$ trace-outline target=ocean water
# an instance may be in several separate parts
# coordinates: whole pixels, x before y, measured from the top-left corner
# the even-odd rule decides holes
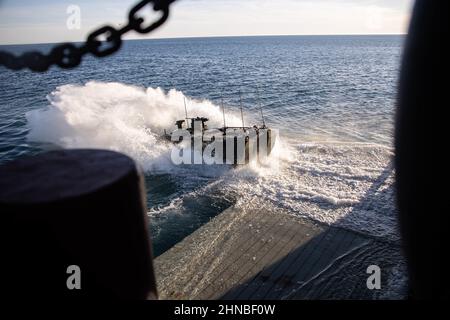
[[[53,68],[47,73],[39,74],[27,71],[13,72],[0,67],[0,164],[19,157],[57,148],[105,148],[129,154],[141,165],[146,175],[148,210],[155,254],[159,255],[231,205],[244,209],[266,203],[290,213],[332,225],[338,225],[366,235],[395,243],[399,242],[394,201],[392,155],[394,110],[403,36],[279,36],[271,37],[198,38],[127,41],[118,53],[105,59],[87,57],[79,68],[70,71]],[[158,138],[165,129],[173,129],[174,121],[184,117],[183,101],[186,97],[189,116],[208,116],[211,126],[222,124],[221,98],[226,106],[227,125],[240,125],[239,90],[242,94],[246,124],[261,124],[259,104],[263,107],[266,124],[280,132],[269,164],[234,168],[227,166],[174,166],[170,159],[171,145],[159,142]],[[47,52],[52,45],[4,46],[0,49],[18,52],[35,49]]]

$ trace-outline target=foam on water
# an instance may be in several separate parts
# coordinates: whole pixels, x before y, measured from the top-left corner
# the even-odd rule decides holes
[[[292,156],[281,162],[278,167],[278,172],[267,172],[235,181],[228,181],[227,188],[245,190],[239,199],[238,206],[245,208],[255,198],[271,202],[274,206],[285,209],[293,214],[312,219],[331,225],[338,225],[359,232],[394,241],[398,240],[397,222],[394,201],[392,157],[392,152],[389,148],[378,145],[362,143],[309,143],[290,146]]]

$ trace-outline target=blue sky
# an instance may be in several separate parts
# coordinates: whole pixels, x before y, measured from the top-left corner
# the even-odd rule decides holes
[[[314,34],[397,34],[406,32],[413,0],[179,0],[173,7],[171,18],[161,29],[145,38],[256,35]],[[0,0],[0,44],[56,42],[83,40],[90,31],[103,24],[119,25],[125,23],[128,9],[135,4],[138,0],[39,0]],[[71,4],[80,7],[80,29],[67,29],[68,14],[67,9]],[[131,34],[127,38],[144,38],[139,34]]]

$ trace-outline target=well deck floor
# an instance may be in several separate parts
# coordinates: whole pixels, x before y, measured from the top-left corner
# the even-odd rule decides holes
[[[327,226],[284,213],[280,210],[273,212],[262,205],[258,210],[245,211],[232,208],[225,211],[156,259],[155,264],[160,299],[376,299],[390,296],[390,280],[403,259],[398,245],[381,241],[337,227]],[[366,282],[369,276],[366,272],[368,265],[378,265],[382,271],[382,290],[368,290]]]

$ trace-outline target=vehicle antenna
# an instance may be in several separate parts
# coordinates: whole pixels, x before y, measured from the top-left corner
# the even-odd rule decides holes
[[[240,105],[241,116],[242,122],[242,129],[245,130],[244,119],[243,115],[243,111],[242,98],[241,92],[239,89]]]
[[[188,115],[186,102],[186,98],[184,96],[184,104],[185,112],[186,120],[186,124],[187,128],[189,128]]]
[[[259,93],[259,89],[257,86],[257,96],[259,103],[260,110],[263,124],[263,128],[265,128],[266,127],[265,122],[262,106],[260,97]]]
[[[224,129],[226,128],[225,113],[225,108],[223,102],[223,97],[221,97],[221,101],[223,113],[223,119]]]

